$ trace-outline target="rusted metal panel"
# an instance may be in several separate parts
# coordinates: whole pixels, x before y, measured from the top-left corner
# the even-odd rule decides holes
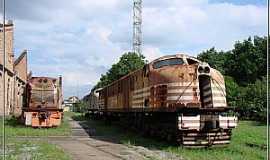
[[[219,72],[209,67],[211,69],[208,75],[210,82],[206,82],[205,86],[210,85],[209,90],[203,90],[199,84],[199,76],[202,74],[197,70],[201,65],[206,63],[202,63],[194,58],[186,55],[173,55],[162,57],[150,63],[143,68],[133,72],[104,88],[108,93],[107,97],[104,91],[104,103],[106,107],[110,102],[114,109],[115,103],[120,108],[126,109],[129,108],[144,108],[181,107],[188,107],[197,108],[206,106],[217,107],[227,107],[226,100],[225,85],[223,77]],[[163,60],[174,59],[177,58],[182,59],[182,63],[179,65],[170,65],[159,68],[155,68],[153,67],[155,63]],[[107,101],[106,99],[115,96],[118,98],[111,98],[112,100]],[[195,62],[191,64],[187,62],[191,61]],[[205,96],[209,93],[209,97]],[[200,93],[201,90],[205,93]]]
[[[45,77],[32,77],[32,78],[28,80],[26,88],[27,96],[27,100],[26,105],[23,109],[23,111],[22,115],[25,121],[26,125],[32,124],[30,125],[33,127],[48,127],[59,126],[61,122],[63,111],[61,104],[62,104],[62,78],[56,79],[57,78]],[[29,123],[30,119],[31,117],[31,123]]]
[[[61,107],[61,99],[62,94],[58,92],[61,92],[61,88],[60,88],[58,79],[54,78],[46,77],[34,77],[30,79],[27,84],[27,108],[31,109],[40,108],[55,108],[60,109]]]
[[[124,110],[128,110],[129,108],[129,104],[130,102],[129,103],[130,96],[129,92],[130,93],[129,89],[130,89],[129,83],[130,85],[129,78],[130,77],[126,77],[123,81],[123,98],[124,96],[123,101],[123,108]]]
[[[220,72],[214,69],[211,69],[211,78],[212,76],[211,82],[213,98],[213,107],[226,107],[227,105],[226,99],[226,95],[225,82],[223,77],[220,73]]]

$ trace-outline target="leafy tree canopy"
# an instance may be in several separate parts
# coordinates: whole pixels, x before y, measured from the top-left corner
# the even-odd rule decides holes
[[[94,89],[103,87],[124,76],[131,72],[136,70],[142,68],[146,63],[145,57],[143,55],[131,52],[130,52],[123,54],[120,58],[120,59],[117,63],[113,64],[106,74],[102,75],[99,81],[95,87],[94,88]]]
[[[255,36],[253,40],[250,38],[247,39],[242,42],[236,42],[232,51],[228,59],[227,60],[228,67],[227,68],[226,74],[231,76],[235,78],[238,83],[242,85],[246,85],[249,83],[254,83],[257,79],[257,78],[261,79],[263,77],[262,76],[266,75],[266,65],[267,67],[266,56],[267,52],[266,51],[267,38],[265,37],[263,38]]]
[[[225,65],[226,57],[228,53],[222,51],[218,52],[213,46],[211,49],[204,51],[197,56],[198,59],[202,61],[208,62],[210,66],[218,70],[223,74],[225,73],[225,69],[224,71],[225,66],[223,65]]]
[[[234,48],[230,51],[225,52],[223,51],[216,51],[215,48],[212,48],[203,52],[198,55],[198,59],[208,62],[210,66],[219,70],[223,74],[233,77],[238,84],[245,86],[250,83],[254,83],[258,78],[261,79],[266,73],[266,56],[267,52],[266,51],[267,37],[261,37],[255,36],[252,41],[250,37],[242,42],[238,41],[235,43]]]

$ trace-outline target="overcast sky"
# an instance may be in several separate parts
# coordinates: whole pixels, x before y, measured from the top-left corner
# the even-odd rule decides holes
[[[64,91],[65,97],[73,95],[78,95],[81,97],[86,94],[113,63],[117,62],[121,54],[132,49],[132,0],[18,0],[7,0],[7,19],[13,19],[15,26],[15,52],[17,56],[24,49],[28,50],[28,58],[29,68],[37,76],[55,76],[62,75],[64,80]],[[254,35],[265,36],[267,31],[267,7],[266,0],[174,0],[143,0],[143,53],[149,61],[166,54],[172,54],[180,52],[195,55],[214,46],[219,50],[227,50],[232,48],[235,40],[242,40]]]

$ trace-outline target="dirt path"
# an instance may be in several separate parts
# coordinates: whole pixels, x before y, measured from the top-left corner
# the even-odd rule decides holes
[[[143,160],[147,159],[168,160],[177,160],[182,159],[171,154],[159,151],[153,151],[143,147],[137,146],[133,146],[129,147],[125,145],[116,143],[114,142],[104,141],[91,136],[91,126],[83,126],[77,121],[70,119],[69,122],[72,128],[72,136],[69,138],[55,138],[50,140],[50,142],[55,144],[63,148],[65,152],[69,153],[72,157],[73,160]]]

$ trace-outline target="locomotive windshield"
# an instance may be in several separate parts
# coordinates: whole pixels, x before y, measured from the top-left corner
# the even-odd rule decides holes
[[[180,65],[184,64],[184,62],[182,58],[171,58],[173,59],[168,59],[159,61],[154,63],[153,66],[154,69],[163,68],[161,67],[175,65]]]
[[[199,61],[194,59],[188,58],[187,57],[187,61],[189,65],[195,64],[199,63]]]

